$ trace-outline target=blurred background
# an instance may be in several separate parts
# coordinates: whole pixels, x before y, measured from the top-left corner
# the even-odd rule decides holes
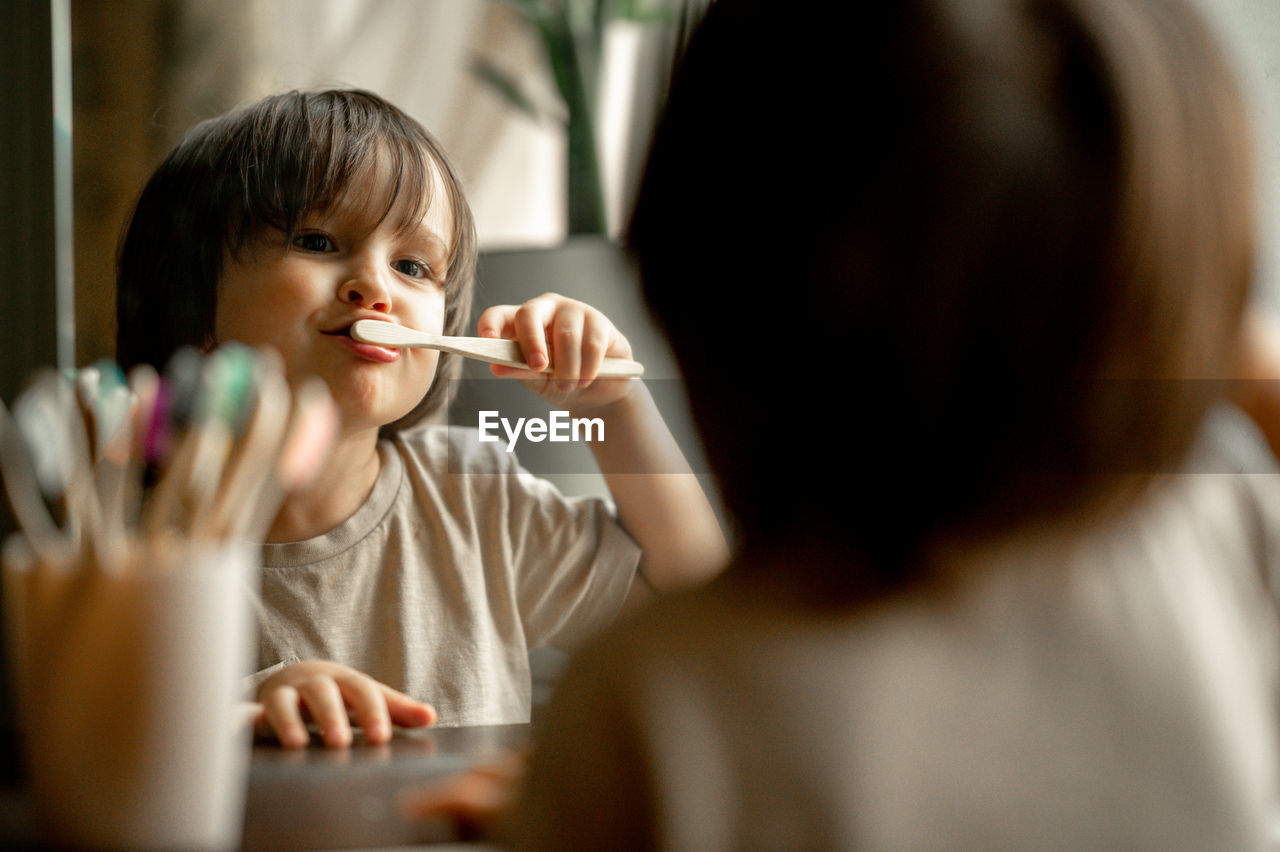
[[[11,237],[4,260],[27,260],[25,268],[8,262],[7,305],[42,322],[38,359],[53,358],[48,335],[61,340],[60,361],[84,364],[113,351],[113,263],[120,229],[143,181],[165,152],[193,123],[272,92],[295,87],[360,86],[379,92],[418,118],[440,139],[458,167],[477,218],[481,248],[488,254],[553,251],[572,244],[607,253],[626,218],[651,126],[664,96],[671,65],[694,19],[711,0],[8,0],[4,5],[5,93],[0,191]],[[1254,104],[1263,182],[1260,194],[1264,225],[1260,264],[1260,297],[1280,306],[1280,136],[1280,4],[1272,0],[1199,0],[1227,43]],[[42,220],[64,217],[66,256],[29,258],[51,240]],[[43,173],[63,163],[72,178],[58,186],[66,199],[50,203],[52,179]],[[58,322],[43,317],[54,311],[50,265],[69,281],[57,300]],[[504,286],[481,279],[480,305],[508,296]],[[767,144],[768,134],[788,131],[768,124],[768,104],[761,104],[761,137],[742,144]],[[8,345],[8,365],[24,373],[26,350]],[[844,103],[834,88],[831,108],[845,110],[856,129],[858,105]],[[52,165],[42,159],[51,139],[46,121],[54,123]],[[63,76],[47,80],[50,61]],[[11,377],[0,395],[11,398]]]
[[[114,344],[112,262],[121,226],[144,180],[161,158],[193,123],[271,93],[294,88],[353,86],[375,90],[420,120],[442,143],[458,168],[476,216],[483,251],[556,247],[570,238],[615,236],[623,223],[653,120],[664,94],[674,56],[693,18],[708,0],[272,0],[71,0],[76,320],[76,359],[83,364],[111,351]]]
[[[616,241],[633,197],[647,143],[679,49],[706,0],[150,0],[69,0],[72,109],[75,364],[87,364],[114,351],[114,257],[122,227],[145,180],[162,157],[196,122],[278,91],[336,86],[370,88],[412,114],[440,140],[457,168],[475,215],[482,254],[478,274],[476,312],[492,304],[520,302],[549,289],[582,299],[604,311],[627,334],[650,379],[675,381],[676,368],[638,298],[634,275]],[[484,365],[468,363],[453,421],[475,427],[478,409],[498,409],[508,416],[546,416],[546,406],[491,381]],[[571,493],[605,493],[586,447],[542,444],[522,449],[521,462]],[[672,425],[690,457],[701,458],[677,388],[660,386],[654,393],[670,398]]]

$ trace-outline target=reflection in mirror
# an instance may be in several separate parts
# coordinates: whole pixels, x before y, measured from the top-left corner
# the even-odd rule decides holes
[[[371,89],[405,109],[440,139],[461,174],[476,219],[482,249],[555,245],[566,236],[567,110],[544,41],[516,4],[470,0],[202,0],[71,0],[75,54],[76,274],[79,333],[76,360],[82,364],[114,351],[113,262],[122,224],[147,175],[183,133],[196,122],[273,92],[295,88],[351,86]],[[691,20],[710,0],[615,0],[606,25],[595,34],[576,29],[583,71],[596,95],[591,109],[606,207],[605,231],[617,235],[675,52]],[[598,39],[599,53],[586,49]]]

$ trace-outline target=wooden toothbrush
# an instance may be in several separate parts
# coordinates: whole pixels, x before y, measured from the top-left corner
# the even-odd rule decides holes
[[[399,348],[426,348],[447,352],[482,361],[527,370],[531,369],[525,360],[518,344],[512,340],[492,338],[458,337],[430,334],[393,323],[374,320],[358,320],[350,327],[350,336],[357,341]],[[643,365],[631,359],[605,357],[597,374],[598,378],[632,378],[641,376],[644,371]]]

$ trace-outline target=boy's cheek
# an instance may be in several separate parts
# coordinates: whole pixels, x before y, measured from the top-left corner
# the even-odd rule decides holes
[[[252,305],[227,305],[225,310],[220,308],[215,318],[215,337],[219,342],[236,341],[253,346],[272,344],[278,348],[287,336],[287,316],[267,303],[259,302]]]
[[[406,325],[420,331],[438,334],[444,333],[444,324],[446,309],[446,297],[442,290],[436,289],[422,297],[420,302],[415,303],[412,310],[406,312],[402,322]],[[423,354],[431,350],[415,350]]]
[[[436,379],[439,366],[439,353],[432,350],[402,350],[402,353],[409,355],[415,359],[414,371],[423,377],[423,391]]]

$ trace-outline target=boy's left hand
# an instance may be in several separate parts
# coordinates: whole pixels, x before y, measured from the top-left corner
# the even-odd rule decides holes
[[[495,376],[521,379],[526,386],[552,404],[576,413],[582,413],[622,399],[630,393],[634,383],[627,379],[595,379],[605,356],[632,358],[629,342],[604,314],[587,304],[558,294],[546,293],[521,305],[497,305],[484,310],[476,325],[479,337],[513,339],[518,343],[533,371],[494,365],[490,367]]]

